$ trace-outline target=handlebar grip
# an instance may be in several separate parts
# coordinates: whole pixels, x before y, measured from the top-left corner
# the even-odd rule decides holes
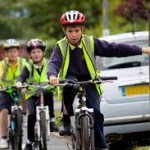
[[[101,75],[100,79],[103,80],[117,80],[119,78],[116,76],[102,77]]]
[[[59,83],[62,84],[67,82],[68,83],[74,83],[74,84],[78,82],[78,80],[73,79],[75,80],[67,79],[66,79],[59,80]]]
[[[62,84],[68,81],[65,79],[63,80],[59,80],[59,84]]]

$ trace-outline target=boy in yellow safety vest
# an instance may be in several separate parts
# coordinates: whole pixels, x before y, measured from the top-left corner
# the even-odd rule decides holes
[[[26,59],[19,57],[19,52],[18,52],[20,45],[20,44],[17,40],[13,39],[9,39],[4,42],[3,46],[6,56],[6,58],[0,62],[0,86],[11,86],[15,84],[16,82],[16,80],[21,73],[23,68],[24,67],[26,63]],[[7,137],[8,118],[8,114],[9,114],[11,110],[11,106],[13,101],[9,94],[8,93],[3,91],[3,92],[0,93],[0,133],[1,137],[0,148],[8,148]],[[22,95],[24,98],[23,92]],[[25,104],[24,107],[25,109]]]
[[[61,26],[62,24],[62,29],[65,35],[65,37],[57,42],[54,47],[52,55],[51,55],[48,67],[48,76],[51,84],[56,85],[59,83],[59,79],[74,79],[80,81],[85,81],[89,80],[94,79],[100,75],[97,69],[96,62],[96,56],[107,57],[124,57],[136,55],[140,55],[143,53],[150,55],[150,47],[144,47],[142,48],[135,45],[134,46],[130,45],[126,45],[121,43],[110,43],[104,40],[100,40],[96,37],[83,34],[84,30],[84,25],[86,21],[86,18],[84,14],[75,10],[71,10],[66,12],[61,16],[60,21]],[[100,150],[104,150],[108,149],[107,144],[104,137],[103,128],[103,123],[104,119],[103,115],[100,110],[100,96],[102,92],[101,86],[97,85],[85,85],[86,95],[86,99],[87,107],[94,109],[94,118],[95,122],[94,126],[95,132],[95,149]],[[73,114],[73,110],[72,106],[74,99],[75,95],[73,91],[72,87],[65,87],[58,91],[58,95],[61,100],[63,100],[63,117],[61,126],[59,128],[59,133],[62,135],[70,132],[71,125],[70,122],[70,118]]]

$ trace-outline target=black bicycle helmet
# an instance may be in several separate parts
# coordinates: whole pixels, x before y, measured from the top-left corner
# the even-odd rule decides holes
[[[40,39],[35,38],[37,39],[32,39],[29,41],[28,42],[26,48],[28,53],[30,53],[32,49],[36,48],[40,48],[44,53],[46,47],[45,43]]]
[[[13,39],[10,39],[6,40],[3,44],[4,51],[5,50],[12,48],[16,48],[19,49],[20,45],[20,44],[17,40]]]

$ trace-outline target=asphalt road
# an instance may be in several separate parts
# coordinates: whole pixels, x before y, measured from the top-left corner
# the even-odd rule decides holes
[[[50,141],[47,141],[48,146],[48,150],[71,150],[72,149],[70,137],[66,137],[58,136],[60,135],[56,132],[52,133],[51,132],[51,137]],[[26,141],[26,128],[24,128],[24,136],[22,148],[24,148]]]
[[[49,142],[48,140],[48,150],[70,150],[72,149],[70,137],[67,137],[59,136],[58,132],[55,132],[51,133],[51,138]],[[27,137],[27,133],[26,129],[27,131],[26,125],[27,127],[27,120],[28,119],[24,118],[23,131],[23,142],[22,149],[24,149],[26,142]],[[60,110],[61,106],[61,104],[55,97],[55,101],[53,102],[55,102],[54,107],[55,105],[55,110]],[[0,136],[1,138],[1,134]]]
[[[52,132],[51,135],[51,139],[47,142],[48,146],[48,150],[70,150],[72,149],[70,137],[68,136],[69,137],[65,136],[67,137],[61,136],[59,136],[58,132]],[[27,135],[26,121],[23,126],[23,139],[22,150],[24,149],[26,143]]]

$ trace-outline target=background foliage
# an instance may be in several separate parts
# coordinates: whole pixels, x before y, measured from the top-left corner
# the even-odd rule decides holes
[[[41,38],[46,41],[48,47],[48,51],[52,49],[56,41],[64,36],[61,30],[61,27],[59,23],[59,18],[64,12],[72,9],[81,11],[85,14],[87,21],[86,26],[85,33],[96,36],[102,36],[103,26],[103,13],[104,11],[102,5],[103,0],[93,0],[95,1],[87,0],[64,0],[66,1],[59,0],[55,1],[51,0],[21,0],[23,1],[17,0],[0,0],[0,38],[1,40],[9,38],[14,38],[23,39],[27,41],[31,38]],[[150,3],[148,0],[116,0],[114,1],[108,0],[108,17],[109,25],[108,23],[110,34],[116,34],[116,33],[146,30],[148,30],[147,7],[149,7]]]

